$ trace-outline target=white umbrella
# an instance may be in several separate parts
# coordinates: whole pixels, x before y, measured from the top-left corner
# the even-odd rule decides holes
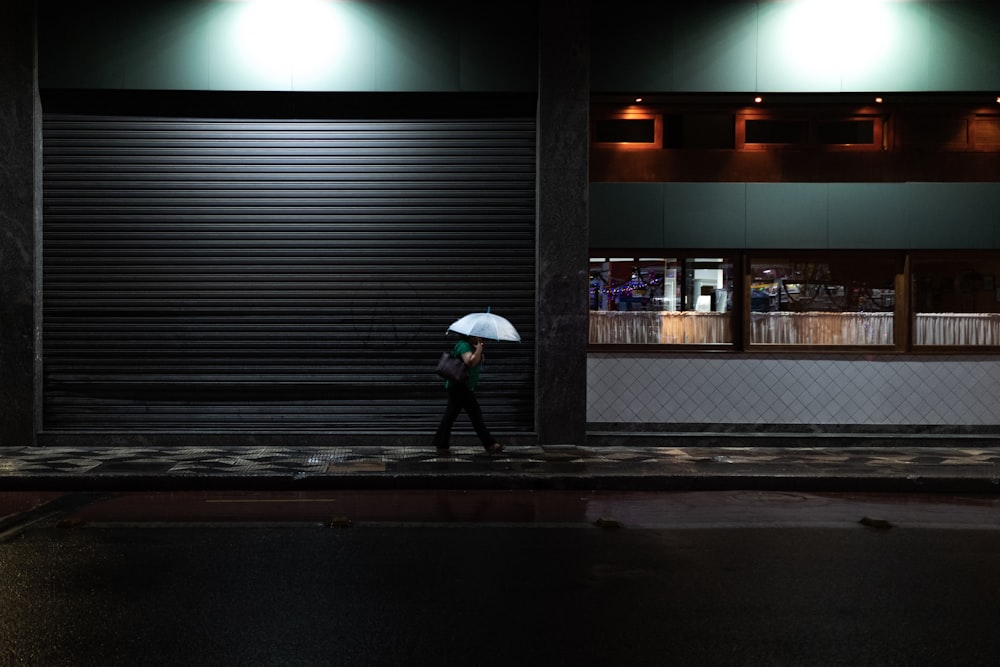
[[[448,330],[461,334],[500,341],[511,341],[520,342],[521,338],[513,324],[505,318],[489,312],[477,312],[465,315],[451,324]]]

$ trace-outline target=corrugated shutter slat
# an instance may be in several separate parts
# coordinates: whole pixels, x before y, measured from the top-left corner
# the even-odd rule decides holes
[[[438,354],[455,341],[443,333],[449,322],[467,312],[490,308],[517,323],[525,342],[491,345],[480,398],[494,431],[533,430],[535,148],[533,119],[314,120],[168,118],[46,114],[44,126],[43,319],[43,428],[48,431],[293,431],[298,429],[419,432],[432,431],[443,408],[441,384],[431,370]]]

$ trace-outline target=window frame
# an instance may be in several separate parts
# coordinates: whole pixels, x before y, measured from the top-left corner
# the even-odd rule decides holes
[[[888,138],[888,120],[887,116],[874,110],[840,114],[820,113],[808,113],[790,109],[786,110],[780,109],[758,109],[742,110],[736,114],[735,133],[735,148],[740,151],[759,152],[794,150],[867,152],[886,150]],[[749,121],[797,122],[802,124],[804,129],[802,141],[795,143],[785,143],[747,142],[746,123]],[[823,123],[846,122],[858,122],[871,120],[873,139],[871,144],[837,143],[820,143],[818,126]]]
[[[663,149],[664,118],[662,113],[643,107],[634,107],[621,110],[595,114],[591,117],[590,128],[590,138],[591,146],[598,148],[612,148],[616,150],[631,151],[640,151],[659,150]],[[615,120],[652,120],[654,124],[654,136],[652,142],[619,142],[597,141],[597,124],[602,121],[613,121]]]
[[[915,250],[908,254],[908,262],[911,266],[908,271],[909,301],[908,325],[913,333],[909,349],[915,354],[1000,354],[1000,343],[994,345],[918,344],[916,339],[918,328],[917,317],[920,312],[932,313],[934,311],[918,311],[917,301],[921,297],[917,283],[919,279],[919,263],[924,262],[934,263],[959,262],[983,263],[991,261],[1000,267],[1000,259],[996,250],[938,251]],[[1000,269],[997,274],[993,274],[992,289],[998,306],[996,312],[1000,314],[1000,287],[997,283],[1000,278]],[[917,265],[915,269],[911,265]]]
[[[744,301],[742,330],[745,351],[800,352],[890,353],[904,353],[909,346],[908,305],[905,288],[908,283],[906,254],[901,251],[885,250],[846,250],[832,249],[810,250],[786,250],[755,249],[743,251],[744,268],[741,287]],[[751,336],[752,318],[750,287],[753,281],[752,266],[756,259],[773,258],[803,262],[830,262],[849,258],[854,261],[859,256],[895,258],[899,273],[894,275],[893,285],[895,294],[893,310],[893,343],[886,345],[868,344],[864,345],[786,344],[754,343]]]
[[[912,264],[929,259],[936,262],[957,261],[1000,263],[997,252],[992,250],[969,250],[965,251],[821,249],[817,250],[666,248],[649,249],[596,247],[590,249],[589,257],[659,257],[683,259],[698,257],[721,257],[733,263],[733,294],[731,320],[732,343],[588,343],[588,351],[598,353],[659,353],[698,352],[762,354],[843,355],[871,354],[890,355],[1000,355],[1000,345],[970,345],[916,344],[915,339],[917,309],[915,300],[918,296]],[[886,345],[802,345],[755,343],[750,340],[751,324],[750,286],[753,279],[751,268],[756,260],[768,258],[802,261],[834,261],[848,258],[856,262],[859,257],[886,258],[894,262],[898,273],[894,274],[893,343]],[[993,277],[992,288],[995,295],[1000,295],[1000,270]],[[1000,313],[1000,296],[996,296],[997,312]]]
[[[732,342],[717,343],[590,343],[588,338],[588,352],[615,352],[619,351],[636,352],[665,351],[736,351],[742,348],[741,330],[742,304],[737,292],[742,266],[740,251],[730,249],[725,251],[713,249],[689,249],[673,248],[669,249],[603,248],[594,248],[588,250],[588,258],[600,257],[611,258],[633,258],[652,257],[675,258],[682,264],[690,258],[719,257],[730,261],[732,273],[733,287],[732,310],[729,311]],[[680,283],[683,298],[686,277],[682,275]],[[647,312],[691,312],[690,311],[649,311]],[[591,311],[588,306],[588,325]],[[588,276],[591,274],[588,260]],[[588,291],[590,282],[588,277]]]

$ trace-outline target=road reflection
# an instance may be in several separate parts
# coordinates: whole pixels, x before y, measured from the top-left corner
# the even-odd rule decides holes
[[[833,526],[873,519],[867,525],[889,526],[898,525],[973,528],[1000,528],[1000,497],[988,496],[925,494],[819,493],[750,491],[688,492],[638,492],[495,490],[331,490],[294,492],[246,491],[196,491],[130,492],[94,495],[74,503],[64,512],[78,522],[318,522],[341,526],[384,522],[557,524],[578,523],[639,528],[769,526]],[[0,516],[9,516],[46,505],[61,497],[56,493],[1,493]]]

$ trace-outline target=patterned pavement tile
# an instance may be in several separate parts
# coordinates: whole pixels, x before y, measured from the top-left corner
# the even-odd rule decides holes
[[[501,455],[490,456],[477,447],[455,447],[446,456],[426,447],[268,447],[250,446],[246,447],[60,447],[0,448],[0,484],[4,479],[116,477],[219,478],[230,476],[290,478],[300,476],[380,476],[388,473],[429,476],[468,475],[600,476],[657,475],[704,477],[712,475],[758,477],[770,475],[781,478],[839,476],[910,478],[936,476],[978,478],[1000,487],[1000,448],[964,447],[858,447],[836,448],[810,447],[616,447],[542,446],[510,447]]]

